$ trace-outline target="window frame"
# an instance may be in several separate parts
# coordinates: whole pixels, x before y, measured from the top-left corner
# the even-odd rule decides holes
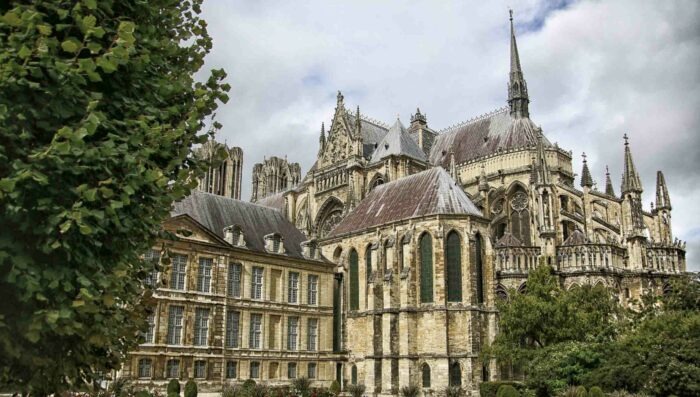
[[[197,275],[197,280],[196,291],[204,293],[211,293],[212,276],[214,265],[214,259],[209,257],[200,257]]]
[[[299,292],[301,285],[300,281],[301,277],[299,272],[293,272],[289,271],[288,274],[288,286],[287,303],[294,304],[299,304],[300,302],[299,296]]]
[[[195,360],[193,364],[193,377],[196,379],[206,379],[207,377],[207,364],[206,360]]]
[[[149,379],[153,377],[153,363],[151,358],[140,358],[137,363],[137,374],[139,379]],[[142,372],[145,369],[147,369],[147,373]],[[143,365],[146,364],[148,365]]]
[[[241,263],[231,262],[228,268],[227,293],[227,297],[239,298],[242,296],[243,274],[243,267]]]
[[[234,360],[228,360],[226,361],[225,374],[225,379],[237,379],[238,377],[238,362]],[[231,376],[231,371],[233,374],[233,376]]]
[[[307,304],[315,306],[318,305],[319,300],[318,297],[318,293],[319,275],[309,274],[307,278],[308,279],[307,283]]]
[[[184,315],[184,311],[185,307],[181,305],[170,305],[168,315],[168,328],[166,344],[175,346],[179,346],[183,344],[182,337],[183,339]]]
[[[295,316],[291,316],[287,318],[287,351],[298,351],[299,349],[298,343],[299,335],[299,317]]]
[[[195,346],[208,346],[209,325],[211,310],[205,307],[199,307],[195,309],[194,333],[193,344]]]
[[[170,289],[181,291],[186,291],[186,277],[187,269],[188,255],[175,253],[172,258],[171,265]]]
[[[241,321],[241,312],[237,310],[232,310],[228,309],[226,315],[225,348],[239,348],[240,333]]]
[[[259,266],[253,266],[251,273],[251,299],[256,300],[263,300],[264,296],[264,268]]]
[[[263,330],[262,319],[263,315],[259,313],[250,313],[250,329],[249,348],[259,350],[257,349],[262,349]],[[256,330],[256,326],[258,327]]]

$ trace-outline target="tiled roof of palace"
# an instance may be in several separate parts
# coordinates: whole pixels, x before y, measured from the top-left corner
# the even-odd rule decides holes
[[[500,149],[505,150],[528,146],[533,146],[537,144],[538,136],[538,127],[528,118],[515,118],[510,116],[508,108],[503,108],[486,115],[449,128],[442,131],[436,138],[430,153],[430,163],[448,168],[450,160],[450,151],[454,152],[456,164],[464,162],[495,153]],[[552,146],[546,138],[542,138],[545,146]]]
[[[287,220],[282,212],[268,207],[203,192],[193,191],[191,195],[179,202],[175,203],[171,212],[172,216],[187,214],[205,227],[211,232],[222,238],[224,237],[223,228],[237,224],[241,227],[247,248],[254,251],[265,252],[264,245],[264,236],[273,233],[278,233],[282,236],[287,255],[299,258],[303,258],[300,244],[307,239],[292,223]]]
[[[284,194],[290,190],[282,191],[270,195],[258,200],[255,204],[275,209],[279,211],[284,211],[285,203]]]
[[[405,177],[392,182],[377,186],[360,202],[358,206],[345,217],[331,232],[330,237],[337,236],[393,222],[416,217],[438,214],[467,214],[481,216],[480,212],[464,192],[443,168],[435,167],[417,174]]]

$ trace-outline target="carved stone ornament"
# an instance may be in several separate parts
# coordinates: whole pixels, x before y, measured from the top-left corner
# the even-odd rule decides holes
[[[500,214],[503,210],[504,202],[506,201],[502,198],[498,198],[493,204],[491,209],[491,213],[495,215]]]
[[[517,192],[519,193],[515,194],[511,201],[511,208],[516,211],[520,211],[524,210],[527,206],[528,202],[528,199],[526,194],[522,192]]]

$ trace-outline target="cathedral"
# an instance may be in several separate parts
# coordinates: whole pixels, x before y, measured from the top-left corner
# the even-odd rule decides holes
[[[254,166],[252,202],[241,201],[227,193],[231,176],[203,179],[199,191],[176,205],[165,228],[180,234],[183,228],[192,232],[157,246],[147,257],[159,262],[162,247],[168,247],[170,264],[152,278],[161,282],[153,297],[154,310],[145,343],[132,353],[121,373],[147,384],[164,385],[169,378],[199,378],[204,389],[217,390],[224,383],[252,379],[275,385],[303,375],[326,387],[335,379],[342,385],[363,384],[370,396],[396,396],[403,385],[416,384],[426,396],[457,385],[476,397],[481,381],[518,378],[521,374],[496,362],[483,362],[479,353],[498,333],[496,301],[517,293],[527,293],[527,272],[541,264],[552,265],[565,289],[584,284],[604,284],[625,304],[647,292],[663,293],[671,276],[685,272],[685,244],[672,236],[672,204],[662,171],[657,171],[655,203],[648,209],[642,205],[643,186],[633,160],[633,143],[625,135],[619,146],[624,169],[618,194],[607,172],[603,190],[598,190],[584,157],[578,182],[572,166],[572,153],[550,142],[531,117],[527,85],[520,60],[511,15],[510,60],[506,106],[442,130],[430,128],[426,114],[417,109],[406,127],[398,118],[388,125],[347,107],[340,91],[330,126],[321,125],[317,160],[303,178],[299,165],[274,156]],[[212,180],[225,188],[209,189]]]

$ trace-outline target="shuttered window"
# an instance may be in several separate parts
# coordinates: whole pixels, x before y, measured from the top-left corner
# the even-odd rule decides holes
[[[422,303],[429,303],[433,302],[433,260],[432,237],[427,233],[422,235],[420,242],[420,297]]]
[[[359,310],[359,277],[358,260],[358,256],[357,252],[353,249],[350,253],[349,257],[350,289],[349,287],[350,295],[350,310]]]
[[[462,285],[461,262],[461,241],[459,235],[453,231],[447,236],[446,251],[447,273],[447,294],[448,302],[462,302]]]

